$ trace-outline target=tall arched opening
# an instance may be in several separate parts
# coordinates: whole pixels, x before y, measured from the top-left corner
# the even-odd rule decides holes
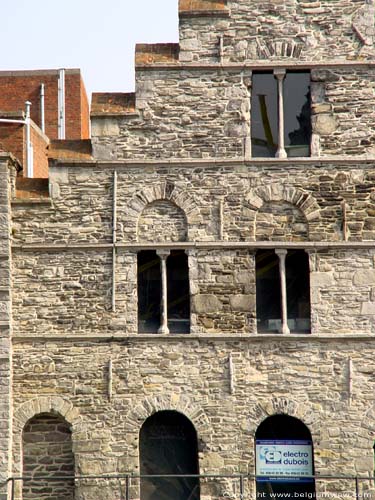
[[[280,495],[284,497],[293,498],[301,497],[310,498],[315,494],[315,482],[313,478],[314,472],[313,445],[311,433],[305,424],[297,418],[282,414],[268,417],[259,426],[256,432],[256,464],[257,486],[257,497],[267,499],[275,498]]]
[[[23,478],[29,478],[23,481],[22,500],[74,500],[74,494],[74,459],[71,432],[69,424],[59,415],[47,413],[42,413],[31,418],[25,425],[22,438],[23,458]]]
[[[193,475],[199,473],[197,435],[194,427],[190,420],[183,415],[175,411],[160,411],[148,418],[144,423],[140,431],[140,468],[141,476],[154,475],[161,477],[147,477],[141,479],[141,500],[198,500],[200,495],[199,478],[184,477],[165,477],[172,475]]]

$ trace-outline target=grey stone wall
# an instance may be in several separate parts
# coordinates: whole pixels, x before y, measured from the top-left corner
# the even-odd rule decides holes
[[[137,237],[138,241],[151,243],[156,242],[171,241],[176,242],[181,241],[185,241],[187,237],[187,226],[185,214],[181,209],[168,200],[159,200],[148,204],[142,212],[138,220]]]
[[[255,236],[257,241],[304,241],[308,240],[308,224],[303,214],[298,208],[287,202],[267,202],[258,211],[256,218],[255,228]]]
[[[142,423],[153,412],[164,409],[178,410],[190,418],[197,430],[199,445],[199,464],[201,473],[255,473],[254,436],[257,428],[267,415],[283,412],[301,418],[310,429],[314,442],[316,472],[320,474],[369,474],[373,466],[374,407],[375,403],[373,339],[320,341],[316,339],[263,338],[256,340],[184,339],[183,349],[180,340],[144,340],[140,342],[116,341],[101,342],[87,341],[76,342],[47,340],[43,342],[32,341],[15,343],[14,364],[15,418],[21,422],[35,407],[59,408],[73,424],[72,437],[77,471],[83,474],[98,474],[136,472],[139,466],[138,439]],[[318,481],[318,491],[336,491],[343,486]],[[112,360],[112,398],[108,398],[108,360]],[[233,360],[233,379],[234,393],[230,395],[229,354]],[[20,436],[15,432],[15,456],[16,460]],[[349,382],[349,360],[352,364],[352,389]],[[88,495],[82,498],[94,498],[90,489],[83,489]],[[345,484],[351,492],[354,485]],[[364,483],[363,487],[367,489],[372,485]]]
[[[13,415],[12,473],[22,473],[22,432],[34,415],[60,415],[71,427],[76,474],[138,473],[139,469],[139,431],[145,419],[158,410],[176,410],[189,417],[198,432],[200,473],[255,473],[254,438],[258,425],[269,415],[284,413],[301,419],[313,433],[316,473],[373,475],[375,423],[374,351],[375,317],[375,237],[374,112],[374,0],[253,0],[226,1],[228,12],[217,16],[184,15],[180,21],[181,60],[163,64],[138,66],[136,74],[136,110],[119,116],[95,116],[92,123],[94,162],[50,165],[50,199],[43,202],[14,200],[9,221],[9,195],[4,168],[0,173],[1,233],[0,275],[5,285],[0,290],[0,304],[5,318],[0,367],[4,366],[0,421],[0,479],[6,477],[10,422]],[[311,158],[282,160],[250,158],[252,71],[273,70],[273,66],[311,70],[312,129]],[[286,248],[290,245],[308,251],[310,267],[311,335],[257,335],[255,256],[257,248]],[[141,335],[137,333],[137,251],[147,248],[183,248],[188,255],[191,309],[191,335]],[[83,500],[125,496],[116,482],[81,482],[75,496]],[[238,487],[229,481],[217,481],[214,486],[202,482],[202,499],[239,498]],[[318,481],[318,491],[352,491],[353,483]],[[11,382],[9,337],[11,300],[12,298],[14,363]],[[139,485],[134,481],[130,497],[139,498]],[[14,416],[9,405],[10,383],[14,394]],[[371,480],[361,483],[361,490],[374,489]],[[245,498],[255,498],[249,483]],[[12,263],[9,248],[9,230],[12,234]],[[12,268],[12,290],[9,294],[10,264]]]
[[[155,165],[148,167],[148,186],[144,188],[144,173],[141,167],[118,168],[117,242],[119,246],[115,259],[115,296],[116,311],[112,311],[113,287],[112,224],[113,168],[81,167],[64,167],[64,176],[52,168],[53,205],[41,207],[18,203],[13,206],[14,235],[13,288],[14,327],[18,335],[37,334],[41,336],[65,333],[98,335],[113,332],[137,333],[137,248],[128,246],[149,244],[152,249],[161,239],[168,248],[187,234],[186,248],[189,256],[191,307],[191,332],[196,333],[256,333],[255,268],[254,260],[255,240],[326,242],[326,248],[310,250],[312,332],[316,334],[357,333],[375,333],[375,301],[374,250],[367,248],[353,248],[350,242],[373,239],[372,210],[375,188],[370,164],[362,166],[325,164],[313,169],[303,164],[281,169],[276,165],[243,165],[234,166],[166,167]],[[69,193],[69,205],[81,207],[68,216],[63,192]],[[344,224],[349,241],[340,248],[329,248],[329,243],[344,241]],[[94,203],[90,185],[95,180],[99,184]],[[219,245],[218,249],[199,247],[199,242]],[[16,247],[21,244],[42,245],[37,249]],[[59,229],[58,238],[49,229],[54,223]],[[344,218],[342,199],[347,200],[347,210]],[[237,245],[247,241],[250,247],[240,249]],[[265,235],[272,221],[272,231]],[[64,250],[55,246],[63,242]]]
[[[297,61],[301,60],[322,61],[336,59],[349,60],[374,57],[374,4],[372,0],[323,0],[306,2],[301,0],[270,1],[254,0],[250,2],[242,0],[227,0],[227,6],[229,17],[225,17],[219,13],[216,18],[212,16],[185,16],[180,19],[180,43],[181,47],[180,62],[217,62],[219,58],[219,36],[223,36],[223,60],[227,62],[274,61],[286,60]]]
[[[247,154],[246,141],[250,137],[251,121],[251,68],[219,71],[202,67],[194,70],[172,68],[137,70],[136,76],[137,114],[117,117],[93,117],[92,129],[94,156],[101,159],[149,158],[240,158]],[[328,68],[311,70],[312,120],[313,139],[312,156],[349,155],[374,155],[374,137],[367,132],[374,127],[374,115],[366,111],[375,105],[373,67],[368,67]],[[262,71],[261,66],[252,70]]]
[[[7,497],[7,485],[4,481],[8,478],[11,467],[10,459],[11,449],[11,426],[10,422],[12,413],[11,384],[12,351],[10,343],[10,339],[12,328],[11,320],[12,316],[11,297],[10,287],[11,283],[10,221],[10,201],[12,185],[15,173],[12,163],[9,157],[4,154],[0,154],[0,499],[5,500]]]
[[[12,206],[12,222],[13,242],[18,245],[46,243],[51,244],[112,243],[113,170],[118,169],[117,233],[119,242],[136,242],[139,217],[148,204],[161,200],[170,201],[184,212],[187,222],[187,241],[216,241],[220,239],[220,226],[223,225],[223,239],[230,241],[255,241],[255,219],[265,203],[290,203],[301,211],[308,224],[309,241],[339,241],[344,239],[342,228],[343,220],[342,201],[346,204],[346,220],[349,241],[370,241],[375,239],[374,215],[375,211],[375,179],[371,160],[343,162],[315,160],[309,163],[292,159],[289,163],[272,161],[256,162],[201,163],[196,165],[167,165],[162,162],[148,165],[127,165],[123,168],[117,164],[98,166],[68,166],[51,168],[52,204],[18,203]],[[223,202],[223,217],[220,216],[220,206]],[[91,189],[94,183],[96,187],[93,194]]]

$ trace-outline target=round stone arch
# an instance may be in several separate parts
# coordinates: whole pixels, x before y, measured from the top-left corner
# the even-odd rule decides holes
[[[13,418],[13,461],[15,469],[13,473],[22,474],[22,436],[23,430],[28,421],[39,414],[54,414],[61,417],[71,426],[73,450],[74,450],[74,443],[75,433],[79,430],[82,419],[78,411],[69,400],[58,396],[37,397],[25,402],[15,410]]]
[[[260,424],[267,418],[274,415],[282,415],[282,414],[294,417],[300,420],[304,423],[311,433],[314,443],[318,443],[321,438],[321,423],[319,413],[314,411],[312,407],[307,402],[299,403],[294,400],[286,398],[273,398],[272,400],[262,403],[257,403],[251,410],[249,417],[249,429],[254,436]]]
[[[367,409],[362,418],[358,427],[356,425],[356,432],[363,442],[368,442],[371,449],[374,445],[375,441],[375,405],[373,405],[368,409]]]
[[[128,430],[133,433],[138,445],[139,433],[142,425],[146,420],[150,416],[157,412],[166,410],[173,411],[180,413],[189,419],[194,426],[197,433],[198,443],[204,443],[208,442],[212,434],[212,430],[210,422],[204,410],[188,397],[177,394],[171,394],[146,398],[135,407],[132,410],[128,415],[126,421]]]
[[[150,243],[155,242],[181,242],[187,240],[188,226],[185,212],[174,203],[171,200],[158,200],[147,205],[140,215],[137,222],[137,241]]]
[[[311,223],[320,219],[320,206],[312,195],[298,188],[275,183],[256,188],[250,191],[246,197],[245,202],[247,206],[254,211],[254,217],[251,238],[254,239],[255,235],[256,213],[262,208],[265,203],[280,202],[285,202],[295,207],[300,210],[306,220],[308,227]]]
[[[126,218],[127,218],[126,224],[131,227],[135,238],[138,236],[136,235],[138,220],[146,206],[158,201],[164,200],[172,202],[175,206],[182,210],[186,218],[187,224],[187,239],[189,239],[191,226],[200,222],[200,213],[194,198],[186,191],[176,186],[170,182],[166,181],[148,187],[137,193],[131,199],[127,208]]]

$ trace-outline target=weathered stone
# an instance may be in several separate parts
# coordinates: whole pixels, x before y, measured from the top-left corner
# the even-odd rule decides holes
[[[209,313],[213,312],[216,313],[222,310],[222,304],[218,298],[214,295],[206,294],[195,295],[193,302],[195,312],[200,313]]]
[[[362,269],[355,272],[353,278],[353,284],[356,286],[375,286],[375,270],[373,269]]]
[[[230,297],[230,305],[233,310],[248,312],[252,311],[254,309],[255,301],[255,296],[253,295],[237,295]]]

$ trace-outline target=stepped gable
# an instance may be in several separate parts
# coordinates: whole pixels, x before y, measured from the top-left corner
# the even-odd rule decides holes
[[[130,113],[135,112],[135,93],[93,93],[92,95],[91,112],[91,116],[112,115],[120,115],[126,113]]]
[[[209,16],[217,14],[229,14],[229,10],[227,8],[227,0],[179,0],[179,13],[180,17],[201,16],[205,15]]]
[[[49,197],[49,183],[48,179],[43,179],[20,177],[16,177],[16,198],[28,199],[47,198]]]
[[[179,43],[158,43],[156,44],[136,44],[135,53],[135,64],[138,65],[150,64],[159,63],[174,63],[178,62],[179,58]]]
[[[92,151],[91,140],[52,140],[50,143],[48,154],[49,159],[66,160],[92,160]]]

